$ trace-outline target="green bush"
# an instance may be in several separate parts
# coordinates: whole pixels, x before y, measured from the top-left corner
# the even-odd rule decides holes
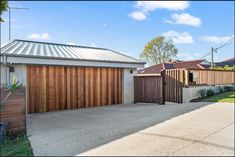
[[[206,90],[205,89],[201,89],[198,91],[201,97],[205,97],[206,95]]]
[[[233,91],[233,87],[231,86],[224,86],[224,91]]]
[[[221,93],[224,91],[224,88],[220,86],[218,86],[218,90],[220,94]]]
[[[224,88],[220,86],[217,86],[215,90],[216,92],[215,91],[216,94],[221,93],[224,91]]]
[[[208,89],[207,92],[207,96],[211,96],[215,95],[215,93],[212,89]]]

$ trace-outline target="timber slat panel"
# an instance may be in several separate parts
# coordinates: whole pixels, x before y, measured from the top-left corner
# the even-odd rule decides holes
[[[135,76],[134,79],[134,101],[135,103],[139,102],[150,103],[160,103],[161,99],[161,94],[162,96],[161,89],[161,85],[162,83],[161,76]]]
[[[223,71],[225,70],[220,70],[198,69],[190,69],[190,73],[196,74],[198,75],[198,79],[194,82],[190,82],[189,86],[200,85],[218,85],[229,84],[233,84],[235,80],[235,71],[229,70]]]
[[[27,105],[28,107],[27,112],[30,113],[47,112],[59,110],[72,109],[88,107],[92,107],[101,106],[112,104],[122,104],[122,74],[123,70],[120,68],[106,68],[84,67],[76,67],[54,66],[34,66],[28,65],[27,68]]]
[[[5,102],[4,107],[0,114],[0,120],[8,122],[8,125],[7,132],[8,130],[11,135],[16,135],[19,133],[25,133],[26,129],[26,115],[25,111],[26,111],[25,91],[25,87],[22,87],[16,91],[9,96],[6,103]],[[10,91],[4,88],[0,88],[1,96],[1,100],[3,100],[9,92]],[[30,74],[28,71],[28,76],[30,76]],[[27,88],[27,90],[32,90],[28,88]]]
[[[184,84],[184,70],[180,69],[177,69],[173,70],[166,70],[165,81],[166,82],[165,89],[165,101],[173,102],[182,103],[183,95],[183,89],[182,91]]]

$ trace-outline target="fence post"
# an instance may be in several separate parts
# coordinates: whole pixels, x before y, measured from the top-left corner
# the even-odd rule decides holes
[[[189,87],[189,69],[185,69],[185,87]]]
[[[162,70],[161,73],[161,82],[162,86],[160,87],[162,87],[161,92],[161,100],[160,105],[164,105],[165,103],[165,83],[166,85],[165,80],[165,70]]]

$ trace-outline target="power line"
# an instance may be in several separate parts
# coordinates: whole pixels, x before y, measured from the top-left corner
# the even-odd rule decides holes
[[[211,52],[208,53],[204,56],[200,59],[203,59],[211,54]]]
[[[233,43],[235,38],[233,37],[230,39],[222,45],[216,48],[213,48],[216,53],[217,53],[217,50],[221,48],[229,45]],[[211,52],[208,53],[204,56],[200,59],[203,59],[211,54]]]
[[[232,38],[222,45],[214,49],[219,49],[228,45],[234,42],[234,37],[232,37]]]

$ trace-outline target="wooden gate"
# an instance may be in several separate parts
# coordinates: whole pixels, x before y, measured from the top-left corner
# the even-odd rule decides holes
[[[139,102],[152,103],[162,103],[162,91],[163,87],[162,86],[162,77],[160,76],[154,76],[151,75],[147,76],[135,76],[134,79],[134,101],[135,103]]]
[[[176,69],[174,70],[166,70],[165,73],[165,101],[180,103],[182,103],[183,99],[183,90],[185,74],[185,70],[183,69]]]
[[[120,68],[109,68],[87,67],[76,67],[54,66],[31,66],[27,65],[27,112],[29,113],[46,112],[60,110],[73,109],[100,106],[114,104],[118,104],[122,103],[122,76],[123,70]]]

